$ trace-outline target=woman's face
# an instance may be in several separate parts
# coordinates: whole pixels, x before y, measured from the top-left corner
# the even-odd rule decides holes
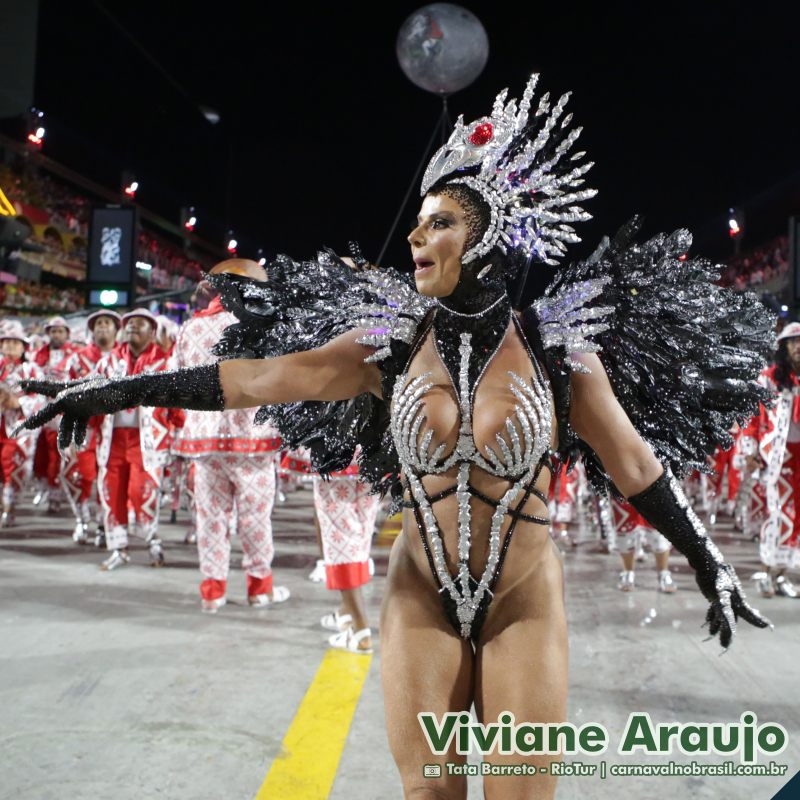
[[[0,343],[0,352],[4,357],[16,360],[21,359],[24,353],[25,347],[24,343],[22,341],[15,339],[3,339]]]
[[[461,261],[467,236],[465,213],[461,205],[445,194],[425,196],[417,221],[417,225],[408,236],[413,260],[416,266],[415,274],[416,288],[420,294],[431,297],[446,297],[453,293],[461,277]]]

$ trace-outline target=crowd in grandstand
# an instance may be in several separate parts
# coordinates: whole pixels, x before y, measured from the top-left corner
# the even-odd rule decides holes
[[[19,280],[15,283],[0,283],[0,307],[12,310],[41,311],[45,313],[58,311],[70,313],[75,312],[83,308],[85,301],[85,291],[78,288],[60,288],[50,285]]]
[[[91,209],[94,204],[90,197],[70,188],[63,182],[39,170],[25,168],[24,162],[13,161],[7,164],[0,163],[0,188],[15,208],[20,217],[32,225],[33,231],[28,241],[43,249],[48,258],[38,258],[43,270],[76,277],[75,266],[85,268]],[[151,267],[138,273],[140,292],[148,294],[159,291],[190,290],[200,279],[203,269],[209,265],[187,255],[182,245],[149,227],[141,226],[139,233],[136,260]],[[0,305],[12,308],[68,312],[80,309],[83,305],[83,293],[80,289],[62,290],[51,287],[30,291],[27,283],[15,290],[8,286],[0,299]]]
[[[722,285],[731,286],[735,289],[741,291],[748,289],[757,290],[759,286],[779,278],[785,278],[789,271],[789,246],[788,237],[784,235],[776,237],[765,244],[743,254],[735,256],[728,260],[725,268],[722,272],[720,281]]]

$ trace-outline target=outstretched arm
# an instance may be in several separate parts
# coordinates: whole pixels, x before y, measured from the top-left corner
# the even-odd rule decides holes
[[[639,435],[616,398],[600,359],[595,354],[579,354],[571,357],[591,370],[590,374],[572,373],[573,396],[570,419],[573,429],[595,452],[617,487],[635,508],[685,556],[696,573],[697,584],[710,604],[706,617],[711,636],[719,633],[721,645],[727,649],[736,630],[737,617],[759,627],[766,627],[770,624],[748,605],[735,571],[727,564],[689,504],[679,484],[670,471],[665,469]]]
[[[304,400],[336,401],[351,398],[368,391],[381,397],[379,368],[373,363],[364,363],[369,352],[356,340],[366,332],[356,329],[343,334],[322,347],[311,350],[263,360],[238,359],[220,363],[220,379],[226,409],[245,408]]]
[[[369,391],[380,396],[380,375],[377,365],[363,363],[369,350],[356,341],[365,332],[356,330],[341,335],[321,348],[264,360],[234,360],[173,371],[145,374],[119,379],[94,378],[69,384],[33,381],[25,390],[54,395],[56,399],[24,422],[22,427],[30,429],[39,427],[59,414],[63,415],[59,431],[59,445],[65,449],[73,439],[80,445],[85,435],[88,419],[93,416],[110,414],[124,409],[145,406],[215,411],[305,400],[343,400]]]

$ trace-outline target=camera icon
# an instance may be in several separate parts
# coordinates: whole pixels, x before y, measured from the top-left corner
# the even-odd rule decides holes
[[[441,777],[442,771],[441,765],[437,764],[428,764],[423,766],[423,776],[426,778],[437,778]]]

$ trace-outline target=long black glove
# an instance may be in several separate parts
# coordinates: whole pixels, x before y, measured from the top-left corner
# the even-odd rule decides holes
[[[224,399],[219,377],[219,365],[215,363],[192,368],[113,379],[97,377],[68,383],[33,380],[20,382],[23,390],[56,397],[53,401],[23,422],[18,429],[34,429],[40,427],[59,414],[63,415],[59,428],[58,446],[65,450],[73,440],[79,446],[83,443],[89,418],[98,415],[104,415],[139,406],[183,408],[192,410],[219,411],[224,410]]]
[[[21,387],[25,392],[33,394],[40,394],[54,399],[60,392],[72,387],[84,384],[91,378],[83,378],[78,380],[67,382],[60,382],[43,379],[31,379],[21,381]]]
[[[727,649],[736,631],[737,618],[741,617],[745,621],[760,628],[771,627],[771,623],[749,605],[733,567],[724,562],[722,554],[710,538],[685,496],[680,485],[668,468],[650,487],[628,499],[630,504],[684,555],[695,572],[698,586],[710,604],[706,617],[711,637],[719,633],[721,645]]]

